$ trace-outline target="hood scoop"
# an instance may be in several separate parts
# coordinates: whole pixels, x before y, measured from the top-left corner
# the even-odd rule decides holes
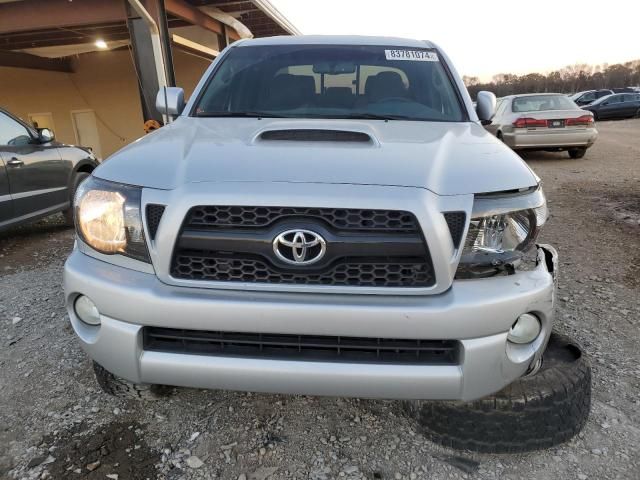
[[[283,129],[281,130],[270,130],[262,132],[259,138],[263,141],[290,141],[313,142],[339,142],[362,143],[372,143],[373,139],[366,133],[356,131],[340,130],[314,129]]]

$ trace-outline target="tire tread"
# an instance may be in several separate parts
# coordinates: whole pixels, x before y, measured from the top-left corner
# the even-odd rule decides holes
[[[425,435],[433,441],[455,449],[471,450],[486,453],[513,453],[548,448],[568,440],[577,434],[584,426],[588,418],[591,402],[591,369],[584,355],[571,362],[552,359],[544,364],[536,375],[519,379],[496,394],[471,402],[409,402],[405,404],[410,415],[418,421]],[[566,337],[553,333],[549,344],[551,348],[564,348],[568,345],[579,348]]]

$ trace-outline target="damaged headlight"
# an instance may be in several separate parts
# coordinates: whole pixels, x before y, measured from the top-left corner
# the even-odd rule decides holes
[[[548,216],[546,201],[543,191],[539,187],[531,192],[477,196],[474,200],[472,216],[456,278],[469,278],[491,276],[503,271],[510,273],[521,265],[536,259],[535,244],[538,235]]]
[[[150,260],[145,240],[141,214],[141,188],[102,180],[91,176],[79,186],[75,196],[75,221],[77,234],[82,241],[97,251],[104,254],[121,254],[150,264]]]

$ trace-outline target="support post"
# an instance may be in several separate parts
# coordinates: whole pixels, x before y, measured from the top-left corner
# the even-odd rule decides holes
[[[171,40],[171,36],[169,31],[166,11],[163,0],[157,0],[158,10],[158,22],[160,38],[163,52],[167,86],[176,86],[175,71],[174,69]]]

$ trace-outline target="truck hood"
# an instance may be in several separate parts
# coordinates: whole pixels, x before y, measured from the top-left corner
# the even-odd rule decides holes
[[[391,121],[258,119],[244,118],[202,118],[182,117],[171,124],[134,142],[107,159],[94,173],[97,177],[123,183],[161,189],[175,189],[184,184],[196,182],[285,182],[374,185],[425,188],[440,195],[480,193],[529,187],[537,184],[537,177],[517,155],[475,123]],[[348,139],[295,140],[267,139],[262,134],[271,131],[285,133],[301,129],[358,132],[365,141],[352,141]]]

